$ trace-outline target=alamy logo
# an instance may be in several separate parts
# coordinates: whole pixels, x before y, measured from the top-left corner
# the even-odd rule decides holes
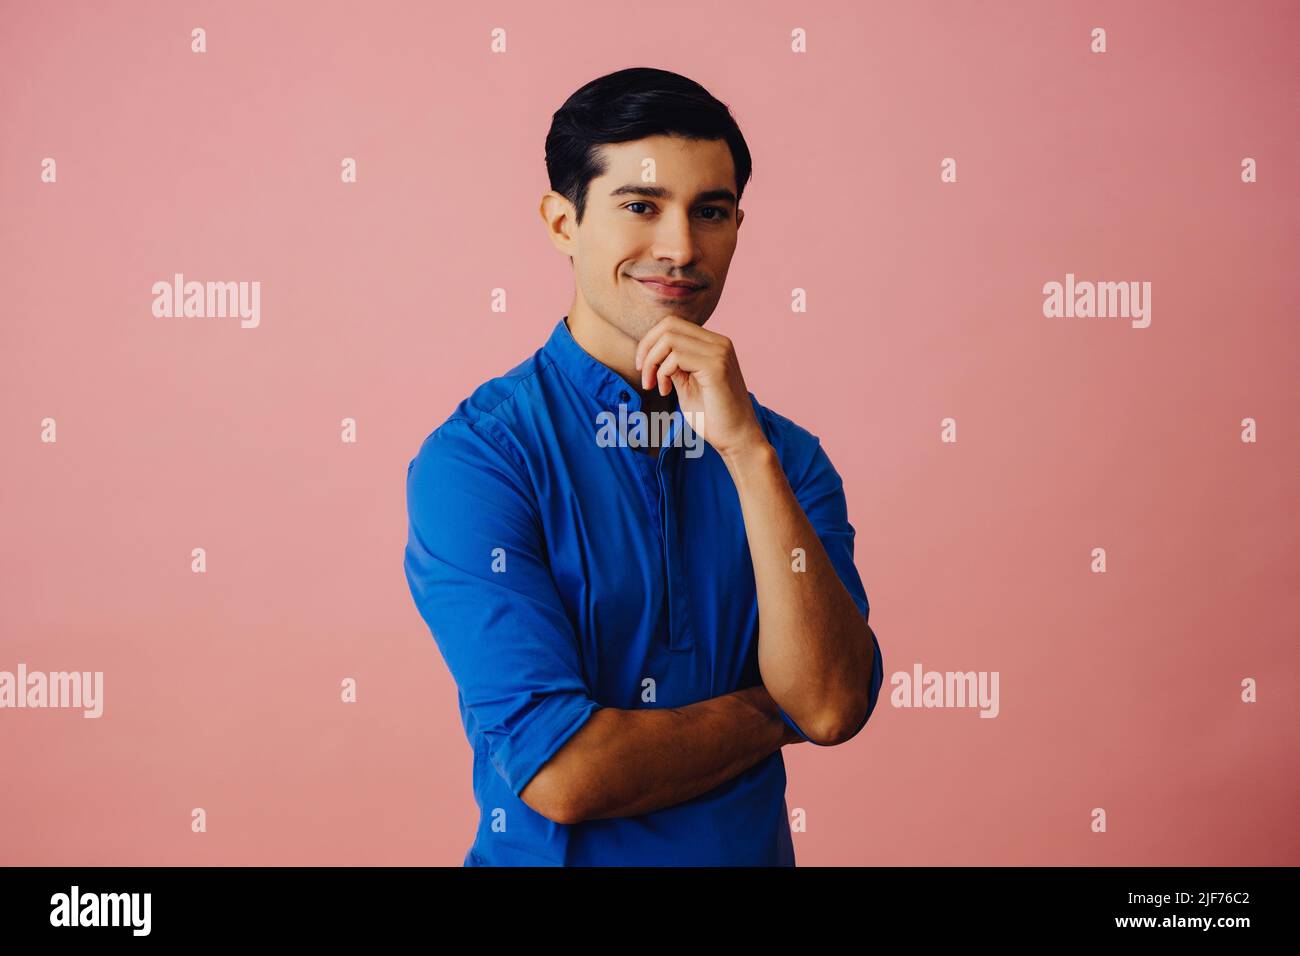
[[[80,894],[78,885],[72,885],[70,893],[56,893],[51,898],[50,925],[57,927],[132,927],[134,936],[148,936],[151,929],[151,893],[118,893]]]
[[[667,445],[686,448],[685,458],[698,458],[703,452],[703,439],[699,434],[702,424],[703,412],[664,411],[649,413],[638,410],[629,412],[625,404],[619,404],[617,418],[612,411],[602,411],[596,415],[596,442],[601,447],[626,447],[637,448]]]
[[[924,672],[919,662],[914,664],[912,673],[901,671],[895,672],[890,679],[894,689],[891,694],[891,705],[897,708],[916,707],[942,707],[946,708],[969,707],[981,707],[979,716],[983,718],[996,718],[999,712],[999,671],[939,672],[934,671]]]
[[[176,273],[171,282],[160,280],[152,285],[154,297],[152,309],[154,317],[240,317],[242,328],[256,328],[260,323],[260,281],[216,282],[184,281],[183,273]]]
[[[1088,281],[1075,283],[1074,273],[1067,273],[1064,284],[1054,281],[1047,282],[1042,289],[1044,296],[1043,313],[1045,317],[1072,317],[1131,318],[1133,328],[1147,328],[1151,321],[1151,281],[1092,282]]]
[[[29,673],[24,663],[19,663],[17,674],[0,670],[0,708],[83,708],[85,718],[99,718],[103,710],[103,672],[33,672]]]

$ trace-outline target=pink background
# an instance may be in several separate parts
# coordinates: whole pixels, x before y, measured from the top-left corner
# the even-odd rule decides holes
[[[6,3],[0,33],[0,267],[2,278],[0,669],[105,671],[103,718],[56,710],[0,710],[0,864],[460,864],[477,820],[454,687],[403,580],[406,463],[461,397],[537,349],[571,302],[570,268],[542,235],[543,142],[552,112],[583,82],[627,65],[685,72],[732,106],[756,159],[739,246],[713,327],[732,337],[755,395],[821,436],[844,480],[886,673],[925,669],[1000,671],[1000,715],[880,706],[865,732],[841,748],[787,747],[788,802],[808,815],[795,843],[799,864],[1298,864],[1297,454],[1297,10],[1292,3],[662,3],[630,15],[617,5],[346,3]],[[1044,318],[1042,286],[1070,272],[1080,280],[1151,281],[1152,321]],[[151,315],[153,281],[261,281],[261,324]],[[958,420],[958,444],[940,443],[940,419]],[[1108,29],[1108,53],[1089,52],[1092,27]],[[1107,548],[1109,573],[1089,572],[1092,548]],[[38,440],[43,417],[58,419],[58,444]],[[357,158],[359,182],[340,183],[342,157]],[[208,53],[190,53],[192,27],[207,28]],[[358,420],[358,444],[340,442],[341,418]],[[190,572],[191,548],[207,548],[208,573]],[[957,158],[958,183],[939,182],[943,157]],[[808,30],[808,53],[789,52],[792,28]],[[792,288],[807,289],[809,312],[789,312]],[[494,287],[508,290],[508,314],[488,310]],[[358,680],[358,703],[339,702],[344,677]],[[1240,182],[1244,156],[1258,160],[1259,182]],[[1107,833],[1090,832],[1091,808],[1107,809]],[[496,26],[507,29],[508,53],[488,51]],[[1238,438],[1246,416],[1258,420],[1258,444]],[[58,183],[39,181],[45,156],[57,159]],[[1258,703],[1239,700],[1246,676],[1259,681]],[[207,833],[190,832],[193,807],[207,810]]]

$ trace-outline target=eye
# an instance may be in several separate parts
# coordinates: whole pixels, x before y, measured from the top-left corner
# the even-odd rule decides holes
[[[709,222],[721,222],[729,218],[729,210],[724,207],[714,206],[700,207],[700,211],[712,211],[716,215],[703,217]],[[647,210],[652,209],[651,203],[643,201],[634,201],[627,204],[623,207],[638,215],[642,215],[635,207],[646,207]]]

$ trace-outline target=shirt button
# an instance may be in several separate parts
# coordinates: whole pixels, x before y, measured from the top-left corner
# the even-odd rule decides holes
[[[626,403],[630,400],[630,394],[626,391],[621,391],[619,394],[619,398],[621,402]]]

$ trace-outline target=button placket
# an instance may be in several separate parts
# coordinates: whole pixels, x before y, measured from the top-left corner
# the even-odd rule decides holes
[[[668,591],[670,624],[669,651],[688,650],[693,644],[686,604],[686,593],[681,561],[678,557],[679,542],[672,505],[671,480],[665,479],[665,470],[673,468],[677,459],[672,456],[673,446],[664,446],[655,467],[660,491],[660,513],[664,546],[664,564]]]
[[[648,513],[663,545],[663,535],[661,513],[661,488],[654,473],[654,462],[645,453],[624,445],[620,442],[618,451],[624,459],[633,462],[633,470],[639,475],[643,493],[648,506]],[[619,417],[619,405],[625,406],[628,414],[641,409],[639,395],[635,401],[627,389],[620,389],[616,395],[616,401],[613,408],[609,409],[614,416]],[[613,390],[604,394],[614,396]],[[620,439],[627,437],[621,435]]]

